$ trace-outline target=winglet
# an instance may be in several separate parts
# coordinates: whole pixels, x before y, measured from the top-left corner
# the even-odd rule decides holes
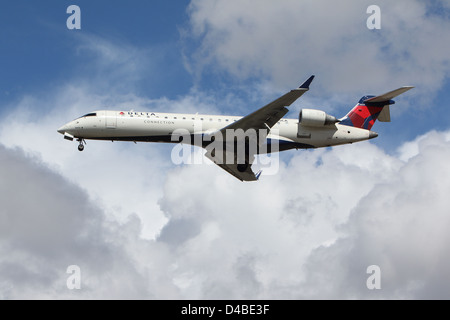
[[[305,89],[309,89],[309,87],[315,76],[313,75],[307,79],[299,88]]]
[[[257,181],[258,179],[259,181],[259,178],[262,172],[262,170],[259,170],[255,176]]]

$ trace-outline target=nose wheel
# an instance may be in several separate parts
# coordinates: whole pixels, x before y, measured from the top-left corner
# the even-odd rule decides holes
[[[80,152],[84,150],[84,145],[86,144],[85,140],[80,138],[81,139],[77,139],[78,143],[79,141],[78,149]]]

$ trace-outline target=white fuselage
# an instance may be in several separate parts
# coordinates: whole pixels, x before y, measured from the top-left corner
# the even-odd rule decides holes
[[[176,143],[180,140],[173,137],[173,133],[183,131],[192,135],[212,133],[217,131],[242,118],[235,116],[167,113],[124,111],[117,111],[99,110],[91,113],[74,120],[59,128],[58,132],[71,139],[75,138],[80,140],[89,139],[97,140],[159,142],[170,142]],[[376,138],[377,134],[369,130],[343,125],[338,123],[319,127],[301,125],[297,119],[282,119],[273,126],[266,139],[271,140],[276,139],[280,146],[280,151],[296,148],[318,148],[350,143]]]

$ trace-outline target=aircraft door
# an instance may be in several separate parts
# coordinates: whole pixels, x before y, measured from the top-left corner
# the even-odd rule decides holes
[[[117,126],[117,115],[115,111],[106,111],[105,118],[106,116],[106,119],[105,124],[107,129],[115,129]]]

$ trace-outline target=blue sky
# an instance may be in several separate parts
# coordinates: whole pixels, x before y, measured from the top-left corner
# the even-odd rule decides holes
[[[30,1],[8,2],[0,14],[3,30],[1,60],[5,61],[1,79],[2,101],[19,97],[25,93],[38,92],[79,77],[90,77],[90,71],[82,68],[93,56],[77,50],[80,34],[87,34],[114,42],[123,43],[156,52],[161,68],[158,72],[145,75],[138,81],[136,90],[143,94],[164,95],[168,96],[185,93],[192,83],[188,74],[183,68],[180,43],[179,28],[186,24],[186,1],[180,1],[178,6],[164,1],[134,1],[132,6],[122,1],[78,1],[82,14],[82,30],[74,31],[66,29],[66,21],[69,16],[66,12],[67,7],[73,3],[69,1],[48,1],[37,3]],[[149,55],[149,60],[155,59]]]
[[[78,1],[3,1],[0,13],[0,222],[0,299],[43,298],[231,299],[372,298],[450,298],[448,246],[450,159],[449,93],[450,89],[450,4],[446,0],[424,1],[420,0],[376,1],[381,9],[381,30],[370,30],[366,27],[368,0],[302,0]],[[89,141],[83,153],[55,131],[59,126],[87,112],[105,108],[246,115],[302,83],[312,74],[317,75],[309,92],[293,105],[287,117],[296,118],[301,107],[322,109],[338,117],[345,115],[363,95],[384,93],[407,84],[417,87],[394,100],[398,103],[391,107],[392,123],[375,123],[378,139],[337,148],[283,152],[277,175],[263,175],[257,184],[243,184],[213,165],[174,165],[171,161],[172,145]],[[366,288],[366,268],[373,263],[381,267],[383,290],[371,291]],[[75,263],[82,269],[82,290],[67,290],[65,269]],[[74,3],[81,8],[81,30],[68,30],[66,8]]]

